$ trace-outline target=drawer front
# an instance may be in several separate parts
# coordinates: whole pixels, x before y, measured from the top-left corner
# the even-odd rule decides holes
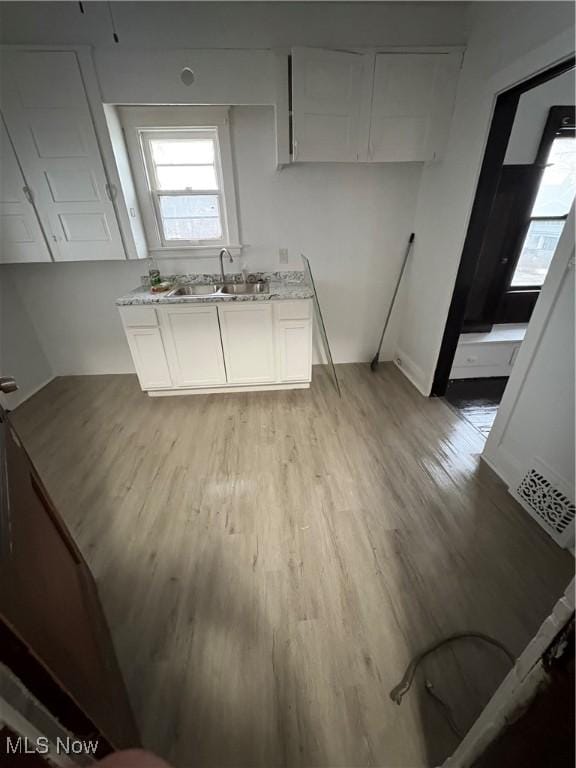
[[[158,325],[158,321],[155,308],[150,306],[134,305],[130,306],[121,306],[119,309],[123,322],[126,327],[154,327]]]
[[[456,352],[454,360],[454,365],[460,367],[475,366],[490,366],[501,365],[505,366],[510,364],[514,351],[519,345],[519,343],[492,343],[468,344],[459,346]]]
[[[301,320],[311,318],[311,299],[300,299],[302,300],[284,301],[276,302],[274,306],[276,319],[281,320]]]

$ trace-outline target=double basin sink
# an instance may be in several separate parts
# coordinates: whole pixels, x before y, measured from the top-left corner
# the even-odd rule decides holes
[[[244,283],[202,284],[181,284],[170,290],[164,295],[167,297],[179,297],[192,299],[202,297],[212,297],[228,295],[248,295],[269,293],[270,289],[268,281],[260,281]]]

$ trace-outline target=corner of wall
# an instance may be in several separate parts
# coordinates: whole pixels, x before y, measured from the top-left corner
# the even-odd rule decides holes
[[[429,397],[431,389],[431,382],[427,382],[427,377],[424,371],[401,349],[397,348],[393,357],[393,362],[403,374],[416,388],[424,397]]]

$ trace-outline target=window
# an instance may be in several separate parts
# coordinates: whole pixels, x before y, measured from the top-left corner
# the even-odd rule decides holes
[[[542,287],[563,229],[564,224],[576,192],[576,137],[560,136],[553,140],[532,210],[528,227],[517,264],[510,283],[511,288]]]
[[[150,251],[172,255],[197,251],[199,255],[209,255],[224,246],[239,248],[236,215],[236,206],[226,108],[162,107],[153,108],[131,107],[120,111]]]

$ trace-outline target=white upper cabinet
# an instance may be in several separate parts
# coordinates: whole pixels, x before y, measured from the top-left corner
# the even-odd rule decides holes
[[[361,54],[309,48],[294,48],[292,54],[293,158],[297,161],[359,162],[365,144],[366,122],[365,114],[366,57]]]
[[[125,254],[113,204],[109,198],[106,177],[76,54],[70,51],[45,51],[3,50],[2,55],[2,109],[8,130],[55,260],[61,261],[125,259]]]
[[[370,127],[369,159],[374,162],[427,161],[439,159],[447,137],[452,111],[455,87],[460,56],[452,54],[393,54],[376,54],[375,59],[373,93]]]
[[[342,162],[391,162],[430,161],[440,159],[448,135],[461,56],[460,52],[441,51],[430,53],[354,53],[302,48],[292,50],[292,157],[293,161]]]
[[[30,197],[27,192],[27,187],[11,143],[0,115],[0,263],[51,261],[51,257]]]

